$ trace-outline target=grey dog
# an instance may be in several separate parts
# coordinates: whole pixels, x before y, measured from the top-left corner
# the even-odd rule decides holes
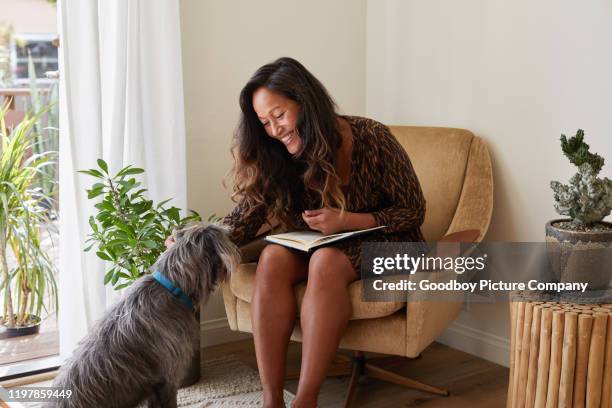
[[[151,276],[144,276],[134,283],[127,294],[115,305],[105,315],[79,344],[73,356],[61,369],[52,386],[73,390],[71,397],[58,402],[53,406],[71,408],[108,408],[133,407],[144,401],[150,407],[175,407],[178,386],[191,361],[195,349],[199,325],[194,316],[194,312]],[[161,255],[154,267],[192,300],[194,305],[205,302],[220,281],[227,279],[233,270],[238,259],[238,250],[229,239],[225,230],[218,226],[195,223],[179,229],[174,233],[175,243]]]

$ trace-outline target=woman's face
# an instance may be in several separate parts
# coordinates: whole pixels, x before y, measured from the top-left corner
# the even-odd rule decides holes
[[[261,87],[253,93],[252,103],[254,110],[269,136],[280,141],[284,144],[290,154],[295,155],[300,149],[302,145],[302,140],[296,129],[300,111],[300,107],[298,103],[286,97],[280,93],[273,91],[265,87]]]

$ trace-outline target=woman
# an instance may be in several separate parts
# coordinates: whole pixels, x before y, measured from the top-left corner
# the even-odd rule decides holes
[[[425,200],[408,156],[386,126],[369,119],[337,115],[333,101],[321,83],[295,59],[281,58],[258,69],[240,93],[241,120],[234,141],[233,153],[235,158],[233,198],[239,203],[223,221],[231,230],[230,237],[239,246],[252,240],[267,220],[275,219],[289,229],[313,229],[325,234],[384,226],[384,230],[316,250],[309,255],[272,244],[265,247],[258,261],[251,312],[257,361],[264,393],[264,407],[284,407],[282,396],[288,343],[298,312],[293,286],[307,279],[307,287],[299,313],[303,339],[301,373],[294,407],[315,407],[321,385],[347,325],[351,311],[347,286],[360,277],[360,242],[365,241],[423,241],[420,229],[425,214]]]

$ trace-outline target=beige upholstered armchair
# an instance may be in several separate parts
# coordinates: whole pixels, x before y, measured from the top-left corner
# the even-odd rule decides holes
[[[436,241],[448,234],[466,230],[479,230],[477,241],[481,241],[487,231],[491,217],[493,201],[493,184],[491,164],[487,148],[482,140],[466,130],[449,128],[391,126],[390,129],[407,151],[420,181],[427,203],[426,215],[422,230],[427,241]],[[363,352],[373,352],[415,358],[436,339],[458,315],[462,306],[462,302],[365,302],[361,300],[361,281],[356,281],[349,286],[352,308],[349,325],[340,343],[340,348],[357,351],[352,370],[353,376],[346,399],[348,404],[354,391],[357,377],[363,372],[381,379],[441,395],[448,395],[447,391],[403,377],[369,363],[363,357]],[[222,290],[230,329],[252,333],[250,310],[257,256],[265,244],[260,241],[249,244],[243,248],[243,263]],[[305,290],[304,282],[294,289],[300,306]],[[292,336],[293,340],[301,341],[299,321],[297,322]]]

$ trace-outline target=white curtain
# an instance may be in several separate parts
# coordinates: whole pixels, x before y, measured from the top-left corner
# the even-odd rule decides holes
[[[129,164],[146,169],[143,181],[151,199],[157,201],[173,197],[172,205],[186,209],[185,135],[182,78],[179,2],[174,0],[61,0],[58,5],[61,46],[60,55],[60,280],[60,354],[64,359],[71,354],[76,344],[118,295],[103,285],[104,262],[96,258],[95,252],[83,253],[84,242],[89,231],[88,219],[94,209],[85,192],[94,179],[75,171],[95,167],[97,158],[106,159],[112,173]]]

